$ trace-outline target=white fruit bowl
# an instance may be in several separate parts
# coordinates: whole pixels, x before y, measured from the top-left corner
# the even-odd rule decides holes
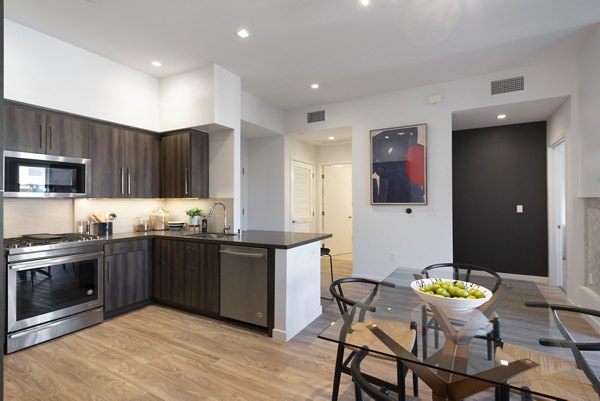
[[[411,283],[411,287],[416,294],[424,301],[428,303],[436,306],[454,310],[464,310],[477,308],[487,302],[492,297],[493,293],[488,289],[479,285],[465,281],[442,279],[443,282],[450,281],[454,282],[458,281],[463,283],[466,290],[476,289],[480,291],[484,294],[483,298],[472,299],[460,298],[449,298],[437,295],[429,294],[425,292],[421,292],[419,288],[431,285],[438,279],[433,279],[422,279],[416,280]]]

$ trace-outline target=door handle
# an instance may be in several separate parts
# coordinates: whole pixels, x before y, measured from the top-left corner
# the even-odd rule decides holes
[[[128,193],[130,196],[131,192],[131,179],[130,170],[131,169],[127,168],[127,183]]]
[[[124,179],[125,168],[123,165],[121,168],[121,194],[123,195],[125,192],[124,185],[125,187],[125,177]]]
[[[188,180],[189,172],[189,168],[185,168],[184,175],[184,189],[185,195],[189,195],[189,185]]]
[[[292,224],[296,223],[297,221],[296,220],[292,220]]]
[[[167,244],[163,243],[161,245],[161,264],[164,265],[166,264],[166,245]]]
[[[43,127],[41,123],[39,126],[39,145],[40,149],[43,149]]]
[[[53,126],[49,126],[49,149],[51,150],[53,147]]]
[[[111,262],[107,261],[106,262],[107,270],[106,268],[107,276],[107,282],[110,283],[110,263]]]

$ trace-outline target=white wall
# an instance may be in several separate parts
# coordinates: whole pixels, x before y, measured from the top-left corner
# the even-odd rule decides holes
[[[396,267],[401,266],[417,270],[431,263],[452,260],[452,157],[451,150],[452,112],[509,103],[560,96],[567,96],[576,93],[575,79],[573,75],[574,63],[566,62],[527,67],[459,80],[356,99],[348,102],[314,106],[310,109],[326,109],[328,118],[320,129],[352,126],[353,200],[353,248],[354,274],[362,276],[383,278]],[[406,206],[374,206],[370,205],[369,130],[419,123],[427,123],[427,154],[428,206],[411,206],[413,214],[405,213]],[[490,96],[490,81],[525,74],[526,91]],[[289,112],[286,117],[286,132],[302,132],[310,129],[305,122],[306,108]],[[426,98],[433,94],[443,94],[444,102],[434,105],[426,104]],[[396,255],[397,260],[390,260]]]
[[[231,213],[234,223],[231,228],[236,232],[240,229],[241,215],[241,169],[240,165],[241,133],[241,78],[218,65],[214,65],[214,77],[215,93],[214,97],[215,109],[214,122],[232,129],[223,145],[218,159],[212,159],[210,174],[214,177],[215,172],[218,176],[219,188],[211,193],[211,197],[225,197],[234,199]],[[216,165],[217,172],[212,171]]]
[[[317,148],[317,161],[319,165],[352,163],[352,144],[348,143],[349,144],[344,144],[329,146],[321,146]]]
[[[214,123],[214,65],[208,65],[200,68],[160,79],[160,131],[167,131]]]
[[[5,19],[4,36],[4,96],[9,99],[136,127],[157,131],[159,127],[159,84],[158,79],[66,43],[21,25]]]
[[[573,158],[580,163],[577,176],[569,173],[569,177],[580,178],[578,192],[580,196],[599,198],[600,193],[600,137],[598,130],[600,119],[598,112],[600,108],[600,78],[598,74],[600,67],[600,26],[592,34],[581,50],[579,61],[578,78],[578,95],[575,100],[577,109],[577,118],[579,133],[579,143],[573,143],[579,153],[573,152]],[[583,287],[585,281],[585,270],[583,269],[573,272],[569,268],[569,285],[568,292],[576,303],[591,308],[600,309],[600,295],[588,296],[593,291]],[[577,257],[582,254],[581,259],[584,259],[584,233],[572,244],[568,244],[567,255],[569,267],[572,263],[571,247],[576,247]],[[573,204],[573,210],[577,224],[584,226],[584,199],[578,199]],[[569,219],[567,224],[571,224]]]
[[[284,112],[276,106],[266,101],[247,92],[242,91],[241,99],[242,101],[242,114],[241,116],[242,120],[267,129],[274,132],[280,133],[284,133]]]
[[[591,36],[582,50],[579,66],[578,91],[579,119],[579,129],[581,133],[580,161],[581,165],[580,186],[580,195],[587,197],[600,197],[600,159],[597,155],[600,151],[600,135],[597,130],[600,125],[600,116],[598,112],[600,108],[600,77],[598,73],[600,69],[600,26]]]
[[[284,144],[285,140],[283,136],[272,136],[268,137],[247,140],[247,172],[248,188],[247,205],[248,229],[269,230],[284,230],[285,201],[283,185],[285,180],[284,173]]]

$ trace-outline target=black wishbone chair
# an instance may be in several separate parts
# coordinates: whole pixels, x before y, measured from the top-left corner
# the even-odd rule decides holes
[[[449,278],[442,275],[451,271],[453,280],[458,280],[472,282],[485,286],[493,293],[501,286],[502,280],[498,273],[487,267],[463,263],[439,263],[424,268],[420,273],[426,278]],[[488,360],[492,360],[494,351],[497,346],[502,347],[503,342],[500,336],[500,323],[498,314],[494,313],[489,317],[491,324],[491,330],[479,333],[474,338],[481,338],[487,340],[487,354]],[[423,357],[427,359],[428,353],[427,333],[430,329],[434,329],[434,347],[439,348],[439,334],[440,328],[438,323],[429,309],[425,304],[422,308],[422,341]],[[491,285],[487,283],[484,284],[477,281],[482,276],[487,278]]]
[[[364,345],[354,357],[351,364],[351,373],[353,380],[355,383],[355,401],[364,401],[363,391],[376,401],[395,401],[395,400],[379,388],[373,386],[363,374],[360,365],[363,360],[369,353],[368,346]]]
[[[507,345],[508,349],[503,350],[507,356],[514,358],[521,358],[526,357],[540,364],[540,369],[529,373],[522,384],[530,390],[542,390],[549,386],[563,392],[562,396],[572,399],[591,399],[595,396],[600,398],[600,379],[582,352],[587,351],[600,351],[600,338],[594,338],[590,341],[578,341],[560,318],[559,313],[562,312],[563,317],[569,314],[574,315],[578,314],[583,317],[600,317],[600,311],[571,305],[559,305],[540,302],[525,302],[526,307],[550,309],[555,323],[563,337],[562,339],[540,338],[539,343],[544,346],[553,347],[569,348],[573,354],[574,362],[556,356],[545,354],[517,346]],[[531,399],[531,395],[523,392],[522,399]]]
[[[386,345],[376,338],[366,326],[376,324],[386,330],[396,341],[413,354],[417,356],[417,326],[415,322],[408,323],[386,320],[371,319],[365,320],[366,312],[375,312],[375,307],[370,304],[381,286],[396,287],[393,283],[373,281],[375,280],[351,277],[335,280],[330,286],[330,291],[336,302],[344,319],[337,351],[332,393],[332,400],[336,401],[339,393],[339,387],[342,373],[351,375],[350,364],[361,349],[361,343],[367,346],[372,350],[388,350]],[[370,375],[362,374],[370,383],[386,388],[397,393],[399,400],[405,400],[405,377],[408,370],[402,361],[397,358],[383,355],[376,352],[371,352],[370,357],[392,362],[396,364],[397,384],[391,384]],[[344,287],[351,284],[367,285],[372,289],[365,301],[358,302],[345,296]],[[418,397],[418,378],[413,373],[413,394]],[[357,346],[344,345],[348,336],[352,336],[352,343]],[[344,358],[346,349],[350,353]]]

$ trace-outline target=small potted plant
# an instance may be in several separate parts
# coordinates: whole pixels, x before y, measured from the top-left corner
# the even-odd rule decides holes
[[[199,220],[202,215],[202,209],[197,208],[196,206],[185,211],[186,215],[190,216],[190,221],[189,225],[192,226],[198,226],[199,224]]]

